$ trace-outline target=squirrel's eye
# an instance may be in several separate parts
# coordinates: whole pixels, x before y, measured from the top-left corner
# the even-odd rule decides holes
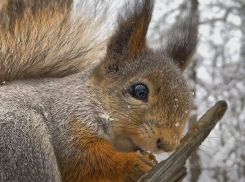
[[[133,84],[135,85],[131,85],[128,90],[129,94],[133,97],[137,99],[141,100],[145,102],[149,99],[148,98],[149,91],[147,86],[143,84]]]

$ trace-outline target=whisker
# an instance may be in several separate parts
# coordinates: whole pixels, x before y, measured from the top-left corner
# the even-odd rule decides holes
[[[131,117],[129,118],[134,119],[132,120],[139,124],[141,124],[141,121],[132,116],[125,113],[121,111],[119,112],[120,111],[116,110],[116,108],[112,107],[114,110],[113,111],[119,114],[124,114],[124,116]]]
[[[225,142],[225,144],[235,145],[241,147],[240,144],[241,146],[241,144],[234,141],[234,143],[230,142]],[[220,140],[213,138],[206,138],[214,141],[220,141]]]
[[[138,126],[144,127],[141,125],[141,121],[139,120],[138,120],[132,116],[127,114],[126,113],[121,111],[120,113],[117,109],[118,108],[116,108],[112,106],[110,107],[113,109],[112,113],[115,112],[118,114],[132,119],[132,122],[134,122],[135,126],[140,127]],[[97,102],[99,101],[96,101],[90,97],[88,97],[94,104],[96,108],[101,109],[97,106],[100,105],[102,105]],[[118,119],[116,117],[112,117],[114,118]],[[130,124],[133,125],[131,122]],[[129,123],[127,123],[128,126]],[[102,108],[104,108],[103,106]],[[119,119],[121,119],[120,117]]]
[[[203,153],[211,158],[216,162],[222,165],[223,165],[225,164],[221,161],[213,158],[215,157],[213,156],[207,152],[201,149],[199,149],[202,153],[203,151]]]
[[[237,143],[241,143],[239,142],[238,142],[234,139],[233,139],[226,137],[221,136],[223,137],[216,137],[208,136],[210,137],[206,137],[211,139],[215,138],[213,139],[218,138],[219,138],[232,141]]]
[[[208,146],[206,146],[202,144],[202,145],[199,146],[205,147],[217,153],[219,152],[220,153],[225,155],[229,155],[229,154],[221,152],[217,150],[215,150]],[[198,149],[199,149],[199,148],[198,147]]]
[[[139,142],[147,138],[145,137],[144,137],[139,140],[136,141]]]
[[[191,168],[200,168],[200,169],[208,171],[208,170],[213,171],[215,169],[217,169],[217,165],[216,167],[200,167],[200,165],[196,163],[197,164],[188,164],[187,166]],[[226,171],[231,169],[232,166],[219,166],[218,168],[222,170],[226,170]]]
[[[132,111],[145,123],[150,127],[148,124],[149,124],[146,119],[145,121],[145,118],[144,118],[137,113],[134,109],[135,108],[131,107]],[[127,104],[123,102],[124,105],[129,106]],[[117,86],[116,88],[120,91],[120,90]]]
[[[200,166],[206,176],[208,177],[211,182],[213,182],[213,181],[210,176],[209,176],[205,170],[203,170],[204,168],[202,162],[197,162]]]
[[[148,125],[150,127],[148,122],[142,117],[132,108],[131,108],[136,115],[141,119],[142,119],[142,121]]]
[[[116,123],[121,124],[125,124],[125,121],[119,120],[122,118],[114,117],[116,120],[116,121],[112,123],[114,124],[118,124]],[[127,123],[127,125],[129,125],[139,127],[140,125],[140,124],[133,122],[131,123]]]

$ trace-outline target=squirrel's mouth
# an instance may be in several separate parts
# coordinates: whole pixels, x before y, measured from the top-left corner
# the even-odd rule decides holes
[[[133,141],[133,139],[128,136],[122,135],[118,135],[114,140],[113,142],[115,147],[116,147],[118,151],[123,152],[135,152],[140,151],[138,152],[143,153],[147,151]]]
[[[139,146],[132,141],[131,140],[133,147],[134,145],[133,151],[134,149],[134,152],[140,151],[142,153],[147,152],[143,149],[141,149],[143,148]]]
[[[142,153],[146,151],[144,150],[140,147],[136,145],[135,144],[134,152],[139,151]]]

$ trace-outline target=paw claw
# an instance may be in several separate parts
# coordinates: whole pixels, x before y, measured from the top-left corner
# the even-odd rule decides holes
[[[153,166],[159,163],[157,162],[159,161],[157,161],[155,156],[151,153],[147,152],[142,152],[142,154],[139,150],[135,152],[137,153],[136,154],[141,156],[147,161],[149,162],[147,163],[151,163],[151,167],[153,164]]]

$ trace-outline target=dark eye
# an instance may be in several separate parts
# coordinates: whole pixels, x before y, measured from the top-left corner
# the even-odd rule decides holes
[[[133,97],[137,99],[141,100],[145,102],[147,102],[149,93],[149,90],[147,86],[143,84],[133,84],[135,85],[131,85],[128,89],[129,94]]]

